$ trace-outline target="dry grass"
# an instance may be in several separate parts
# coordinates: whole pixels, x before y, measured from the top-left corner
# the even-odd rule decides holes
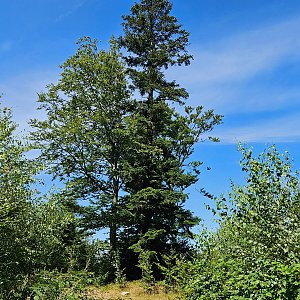
[[[147,294],[143,288],[141,282],[136,281],[134,282],[127,283],[126,287],[122,288],[115,284],[111,284],[103,287],[94,287],[90,289],[89,293],[89,297],[99,300],[157,300],[175,300],[184,299],[177,293],[165,293],[161,287],[157,287],[156,290],[157,290],[155,294]],[[121,293],[127,292],[125,295]]]

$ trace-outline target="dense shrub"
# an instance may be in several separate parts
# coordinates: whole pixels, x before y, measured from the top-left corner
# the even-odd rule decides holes
[[[220,217],[220,226],[216,233],[210,235],[202,245],[199,254],[192,267],[191,278],[185,288],[187,298],[191,300],[210,299],[297,299],[300,280],[300,218],[299,178],[297,173],[293,173],[288,154],[280,155],[274,146],[270,148],[256,158],[253,157],[252,150],[241,147],[243,158],[241,165],[247,176],[247,183],[245,187],[232,184],[232,190],[229,194],[229,199],[217,199],[217,206]]]
[[[0,114],[0,250],[0,299],[23,299],[31,283],[32,276],[42,270],[50,270],[58,269],[64,271],[71,269],[73,265],[78,265],[80,253],[87,249],[85,240],[76,230],[76,218],[64,206],[56,194],[47,199],[40,199],[33,187],[36,181],[35,177],[41,169],[41,165],[38,161],[29,159],[26,155],[30,147],[16,138],[16,126],[11,120],[11,113],[9,109],[1,109]],[[79,266],[86,265],[87,255],[85,261]]]
[[[45,300],[43,299],[52,300],[73,300],[88,299],[86,287],[92,280],[91,278],[92,274],[82,271],[63,273],[56,271],[41,271],[35,275],[30,285],[28,296],[36,300]]]

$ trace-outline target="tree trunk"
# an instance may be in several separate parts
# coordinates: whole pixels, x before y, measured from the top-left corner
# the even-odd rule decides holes
[[[114,175],[113,184],[113,197],[111,207],[111,212],[110,231],[110,250],[113,255],[117,249],[117,205],[118,201],[119,185],[119,181],[117,177],[115,176]]]

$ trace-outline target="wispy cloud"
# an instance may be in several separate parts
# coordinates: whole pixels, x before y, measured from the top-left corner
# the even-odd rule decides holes
[[[299,71],[293,70],[293,65],[300,64],[300,15],[284,22],[263,27],[221,40],[197,47],[193,49],[195,60],[189,68],[174,71],[175,78],[190,91],[190,104],[197,105],[201,104],[208,108],[213,108],[219,113],[224,114],[228,119],[240,120],[243,114],[248,121],[235,121],[235,125],[227,125],[225,120],[225,124],[219,127],[215,132],[225,143],[248,142],[287,142],[300,141],[300,79]],[[292,70],[296,71],[299,77],[284,73]]]
[[[219,110],[223,113],[233,113],[242,109],[244,111],[259,111],[269,108],[277,108],[285,105],[288,100],[288,93],[279,89],[274,86],[274,91],[268,86],[263,86],[263,82],[258,86],[249,85],[250,82],[263,75],[269,73],[274,72],[281,67],[293,63],[298,63],[300,60],[300,15],[290,20],[280,23],[250,31],[218,41],[209,43],[209,45],[201,45],[193,49],[195,59],[191,66],[185,69],[180,68],[180,71],[175,70],[175,74],[178,81],[188,88],[191,93],[191,98],[209,107],[213,107]],[[300,91],[292,90],[293,100],[295,102],[295,93],[300,96]],[[298,102],[300,105],[300,97],[298,97]]]
[[[262,72],[270,71],[282,64],[292,60],[300,60],[300,16],[291,20],[281,23],[247,32],[210,45],[206,47],[199,47],[195,54],[195,58],[196,62],[193,66],[193,75],[191,79],[195,82],[200,82],[203,84],[211,84],[247,80]]]
[[[71,15],[85,4],[88,0],[79,0],[81,1],[76,1],[72,7],[68,10],[60,15],[59,15],[55,21],[55,22],[59,22],[68,17]]]
[[[295,142],[300,140],[300,113],[296,113],[291,115],[282,117],[275,118],[271,120],[261,121],[256,122],[252,124],[244,126],[236,126],[224,128],[221,127],[215,131],[215,134],[220,137],[222,143],[229,144],[240,142],[248,142],[246,143],[259,142],[273,143],[282,142]]]
[[[46,85],[50,83],[56,83],[58,76],[53,70],[44,70],[43,72],[39,71],[32,71],[25,74],[21,74],[15,77],[11,78],[4,82],[0,82],[0,91],[3,95],[1,101],[2,105],[7,106],[12,108],[14,120],[19,124],[19,129],[21,130],[28,129],[28,121],[32,118],[41,117],[43,113],[37,110],[38,103],[36,102],[38,98],[37,94],[45,89]]]

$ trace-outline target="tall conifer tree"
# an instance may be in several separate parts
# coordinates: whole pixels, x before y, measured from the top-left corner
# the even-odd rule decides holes
[[[189,34],[178,23],[175,17],[170,15],[172,6],[168,0],[143,0],[133,6],[131,15],[124,17],[124,36],[119,39],[119,43],[126,51],[124,58],[127,68],[122,64],[116,44],[108,52],[98,51],[95,42],[89,39],[82,39],[77,53],[65,62],[61,78],[57,84],[48,86],[48,92],[40,94],[39,101],[47,113],[47,119],[43,121],[33,121],[33,126],[38,130],[32,135],[40,144],[43,156],[51,165],[50,171],[60,179],[66,181],[73,198],[90,200],[94,209],[84,208],[80,212],[89,212],[86,216],[87,228],[95,228],[108,227],[110,231],[110,243],[112,252],[123,251],[120,256],[132,266],[136,265],[138,256],[131,249],[142,249],[156,253],[158,257],[172,248],[181,252],[187,250],[192,228],[199,220],[184,206],[188,196],[185,190],[198,180],[200,162],[190,160],[195,144],[202,139],[202,134],[211,131],[213,127],[221,122],[221,117],[210,110],[205,112],[201,106],[195,108],[183,107],[188,96],[187,91],[175,82],[167,80],[164,71],[171,66],[188,65],[192,58],[187,51]],[[141,97],[140,101],[131,101],[125,74],[126,69],[133,89]],[[177,112],[172,104],[181,105],[183,113]],[[116,236],[119,231],[119,244]]]
[[[187,51],[189,33],[183,29],[175,17],[171,15],[172,4],[167,0],[144,0],[133,5],[130,15],[123,16],[124,35],[118,41],[125,51],[124,58],[127,64],[128,72],[133,88],[140,95],[141,99],[137,104],[135,113],[131,120],[131,125],[132,135],[137,137],[131,144],[132,157],[127,159],[127,172],[125,178],[125,188],[129,195],[127,206],[130,213],[129,223],[124,232],[130,244],[143,242],[145,249],[161,253],[172,248],[182,251],[186,249],[188,239],[191,235],[190,229],[199,221],[184,206],[187,196],[185,189],[197,181],[198,169],[200,162],[191,162],[190,157],[193,152],[195,143],[201,140],[203,133],[211,131],[213,127],[221,122],[221,116],[216,114],[211,110],[204,112],[202,107],[184,107],[185,114],[179,114],[171,104],[175,103],[183,105],[188,97],[187,91],[174,81],[169,81],[165,75],[165,70],[173,66],[189,65],[192,58]]]

